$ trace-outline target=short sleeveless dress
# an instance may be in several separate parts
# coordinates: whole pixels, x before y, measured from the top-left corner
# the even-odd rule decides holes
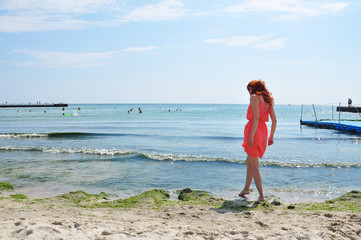
[[[244,140],[242,145],[244,149],[245,152],[250,156],[255,158],[259,157],[261,160],[265,152],[267,145],[268,131],[266,123],[266,122],[270,121],[268,117],[270,112],[270,106],[268,110],[269,111],[265,111],[266,106],[265,105],[261,100],[259,96],[256,96],[260,99],[259,108],[259,121],[257,129],[254,138],[254,144],[251,148],[248,144],[252,127],[254,117],[251,105],[249,105],[247,112],[247,116],[248,122],[245,127],[244,132]]]

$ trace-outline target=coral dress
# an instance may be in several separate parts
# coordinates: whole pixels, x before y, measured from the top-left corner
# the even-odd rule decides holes
[[[259,96],[256,96],[260,99],[259,108],[259,121],[256,132],[254,138],[254,144],[251,148],[248,144],[252,127],[254,117],[251,105],[249,105],[247,112],[247,116],[248,122],[245,127],[244,132],[244,140],[242,145],[244,149],[245,152],[250,156],[255,158],[257,157],[262,158],[265,152],[267,145],[268,131],[266,123],[269,119],[268,116],[270,113],[270,106],[268,110],[269,111],[265,111],[266,106],[265,105],[261,100]]]

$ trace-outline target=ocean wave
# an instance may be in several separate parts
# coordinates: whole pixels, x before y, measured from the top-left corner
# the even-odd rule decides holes
[[[90,138],[106,136],[130,136],[135,135],[135,134],[107,133],[97,133],[77,132],[55,132],[53,133],[2,133],[0,134],[0,138],[49,138],[74,139],[79,138],[83,139],[86,138]],[[141,136],[146,136],[144,135],[138,135]]]
[[[263,166],[275,166],[280,167],[299,168],[328,168],[326,167],[333,168],[349,168],[353,167],[357,168],[361,168],[361,164],[357,163],[298,163],[296,162],[292,163],[288,163],[272,161],[260,161],[260,165]]]
[[[165,154],[156,154],[140,153],[141,157],[148,159],[160,161],[179,161],[202,162],[224,162],[239,163],[244,164],[247,162],[244,160],[235,159],[219,158],[206,157],[190,156],[177,155]],[[361,168],[361,164],[355,163],[292,163],[286,162],[270,161],[266,161],[262,160],[259,162],[261,166],[273,166],[277,167],[300,168],[324,168],[328,167],[333,168],[341,168],[345,167],[348,168],[352,167]]]
[[[199,156],[179,155],[170,154],[150,153],[144,153],[131,150],[113,149],[89,149],[83,148],[79,149],[75,148],[52,148],[30,147],[20,147],[4,146],[0,146],[0,151],[35,151],[47,153],[52,153],[85,154],[105,156],[123,156],[132,155],[136,158],[141,159],[157,161],[163,161],[174,162],[178,161],[193,162],[227,162],[232,163],[245,164],[247,161],[240,159],[235,159],[216,157],[205,157]],[[261,166],[277,167],[286,168],[361,168],[361,163],[317,163],[287,162],[269,161],[261,160],[260,163]]]
[[[77,132],[57,132],[53,133],[49,133],[46,135],[50,138],[64,138],[71,137],[69,138],[79,137],[94,136],[101,135],[105,135],[103,134],[95,133]]]
[[[76,137],[93,136],[100,135],[100,134],[95,133],[91,133],[71,132],[56,132],[54,133],[2,133],[0,134],[0,138],[53,138],[60,137],[58,138],[65,137],[63,138],[72,137]]]
[[[2,133],[1,135],[0,133],[0,138],[43,138],[48,137],[48,134],[38,133]]]
[[[127,150],[111,149],[85,149],[87,148],[82,149],[62,148],[51,148],[31,147],[16,147],[7,146],[3,147],[0,147],[0,151],[35,151],[47,153],[61,153],[78,154],[76,153],[82,154],[103,155],[109,156],[120,155],[125,155],[136,154],[136,152]]]
[[[159,161],[178,161],[199,162],[230,162],[241,163],[245,163],[245,160],[230,159],[224,158],[219,158],[194,156],[178,155],[167,154],[149,153],[138,153],[141,158]]]
[[[77,132],[55,132],[53,133],[2,133],[0,134],[0,138],[82,138],[86,137],[105,136],[125,136],[130,134],[123,134],[103,133],[97,133]]]

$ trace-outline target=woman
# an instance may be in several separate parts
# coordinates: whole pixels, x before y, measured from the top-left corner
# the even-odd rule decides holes
[[[266,122],[268,122],[268,115],[270,115],[272,121],[271,132],[268,141],[268,146],[272,145],[277,121],[275,111],[273,106],[274,100],[270,93],[267,89],[264,82],[260,80],[255,80],[250,82],[247,86],[250,96],[250,104],[248,108],[247,115],[248,122],[245,127],[244,132],[244,140],[242,145],[247,155],[246,163],[247,165],[247,173],[245,186],[239,194],[240,197],[245,197],[245,195],[250,194],[249,188],[253,178],[254,179],[259,195],[258,201],[260,202],[265,201],[263,191],[261,174],[259,168],[259,162],[258,158],[262,158],[267,146],[267,138],[268,132]]]

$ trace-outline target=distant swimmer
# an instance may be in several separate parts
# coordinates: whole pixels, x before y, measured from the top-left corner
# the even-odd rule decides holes
[[[47,113],[45,109],[44,113]]]
[[[348,98],[348,107],[351,107],[352,105],[352,99],[350,98]]]
[[[79,112],[81,109],[79,106],[78,108]]]
[[[140,107],[138,107],[139,113],[142,114],[142,111]]]
[[[66,109],[63,107],[62,110],[63,111]]]

